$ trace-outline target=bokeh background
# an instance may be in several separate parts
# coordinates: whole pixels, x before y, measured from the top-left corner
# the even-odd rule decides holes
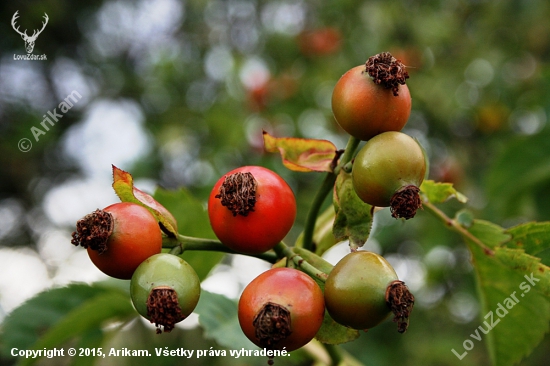
[[[275,135],[328,139],[342,149],[348,139],[331,114],[331,91],[341,74],[379,52],[388,51],[407,65],[414,110],[404,131],[420,140],[430,157],[430,179],[452,183],[470,199],[466,206],[450,202],[444,206],[450,213],[466,208],[472,215],[508,227],[527,221],[550,219],[550,63],[550,2],[543,0],[322,1],[186,0],[107,0],[103,1],[31,0],[0,3],[0,320],[39,291],[76,282],[90,283],[107,279],[89,261],[85,252],[69,244],[75,222],[87,213],[117,201],[111,186],[111,163],[133,174],[139,188],[153,193],[157,186],[170,190],[184,189],[204,204],[212,186],[221,174],[243,164],[263,165],[280,173],[294,189],[299,203],[298,221],[287,239],[291,244],[301,231],[307,210],[322,176],[315,173],[299,174],[285,170],[278,156],[263,152],[261,130]],[[343,347],[367,365],[483,365],[489,363],[485,344],[478,342],[465,361],[459,361],[450,349],[462,350],[462,343],[479,324],[480,307],[466,245],[427,213],[421,211],[413,221],[395,221],[384,211],[377,217],[367,248],[384,254],[416,295],[417,301],[410,330],[401,337],[390,323],[374,329]],[[194,316],[168,337],[159,340],[148,325],[136,320],[121,331],[114,326],[107,344],[136,348],[149,343],[194,349],[217,347],[215,341],[206,339]],[[253,277],[268,267],[265,263],[240,256],[226,256],[203,283],[204,288],[235,299]],[[17,55],[25,55],[24,42],[10,24],[16,10],[20,29],[39,29],[45,12],[50,20],[37,39],[33,54],[48,56],[45,61],[16,61]],[[550,340],[547,336],[523,365],[546,365]],[[82,97],[65,113],[60,113],[59,104],[75,91]],[[311,365],[311,355],[305,350],[288,362]],[[40,123],[55,109],[63,116],[53,125]],[[229,364],[229,359],[193,360],[186,364]],[[117,359],[116,364],[141,365],[151,360]],[[246,358],[232,364],[266,364],[264,359]],[[21,151],[20,140],[26,138],[33,144],[29,151]],[[155,363],[171,365],[176,360],[160,357]],[[12,365],[14,361],[4,354],[0,364]],[[343,251],[331,253],[333,261]]]

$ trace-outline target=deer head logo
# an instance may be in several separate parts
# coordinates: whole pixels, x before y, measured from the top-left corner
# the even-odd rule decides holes
[[[42,28],[38,31],[34,29],[32,36],[28,36],[26,32],[27,30],[23,32],[19,31],[19,26],[16,27],[16,20],[19,16],[17,10],[12,18],[11,24],[13,28],[17,33],[21,35],[25,43],[25,46],[27,53],[31,54],[34,48],[35,42],[39,34],[43,31],[47,24],[49,19],[46,13],[44,17],[46,21],[41,24],[43,24]]]

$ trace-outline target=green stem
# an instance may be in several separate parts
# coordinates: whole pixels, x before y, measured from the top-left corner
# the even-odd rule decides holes
[[[183,251],[181,245],[177,245],[177,246],[172,247],[169,253],[177,256],[181,254],[182,254]]]
[[[336,180],[336,175],[333,173],[328,173],[325,178],[321,186],[316,194],[308,212],[306,219],[305,228],[304,227],[303,245],[304,249],[313,250],[313,235],[316,221],[323,203],[326,197],[332,189]]]
[[[303,244],[303,248],[310,250],[314,250],[313,235],[315,227],[315,224],[321,208],[327,196],[332,190],[338,174],[343,167],[351,161],[358,146],[361,141],[353,137],[350,137],[344,152],[338,163],[332,172],[327,173],[321,186],[315,196],[308,212],[304,229]]]
[[[277,263],[278,258],[274,253],[268,252],[257,254],[245,254],[234,251],[227,247],[217,240],[192,237],[178,234],[178,239],[167,237],[163,238],[163,248],[172,248],[170,253],[179,251],[178,255],[186,251],[213,251],[231,254],[241,254],[246,255],[264,260],[270,263]]]
[[[315,267],[308,262],[299,255],[294,252],[291,248],[281,242],[276,245],[274,249],[277,254],[282,254],[297,267],[307,274],[324,282],[328,277],[328,275]]]
[[[338,365],[344,360],[344,355],[343,357],[342,350],[336,345],[334,345],[322,343],[323,346],[327,352],[331,360],[331,365],[337,366]]]
[[[356,150],[359,145],[361,141],[361,140],[357,139],[353,137],[350,137],[346,146],[345,151],[340,160],[338,164],[334,170],[334,174],[337,175],[344,166],[351,162]]]
[[[442,221],[445,225],[447,227],[456,232],[462,236],[466,239],[469,240],[484,250],[487,255],[494,255],[494,251],[486,245],[480,240],[476,237],[460,224],[457,220],[449,218],[447,215],[433,204],[429,202],[423,202],[423,207],[429,211]]]

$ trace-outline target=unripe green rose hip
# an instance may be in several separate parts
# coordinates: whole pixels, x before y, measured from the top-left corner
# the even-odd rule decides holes
[[[144,261],[136,270],[131,280],[130,291],[132,301],[137,312],[157,326],[157,333],[162,333],[161,326],[163,326],[165,332],[169,332],[173,329],[175,324],[183,320],[192,313],[198,302],[200,294],[200,280],[193,268],[181,258],[167,253],[162,253],[153,256]]]
[[[418,142],[406,134],[399,132],[390,131],[378,135],[369,140],[358,153],[354,160],[352,174],[354,188],[358,196],[365,202],[373,206],[384,207],[390,206],[393,217],[408,219],[414,217],[418,209],[422,207],[419,195],[419,188],[424,178],[426,171],[426,163],[424,153]]]

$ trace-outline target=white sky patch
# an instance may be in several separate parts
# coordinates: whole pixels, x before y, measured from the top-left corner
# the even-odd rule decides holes
[[[69,129],[63,137],[62,145],[66,154],[77,162],[85,174],[92,177],[105,176],[111,177],[111,165],[113,164],[122,169],[147,155],[151,150],[152,139],[143,126],[144,116],[138,105],[130,101],[107,101],[103,100],[92,104],[86,114],[83,121]]]
[[[261,15],[263,24],[269,31],[287,34],[288,35],[297,35],[304,27],[306,11],[304,4],[298,1],[296,2],[276,2],[268,3],[264,8]]]
[[[206,56],[205,61],[205,70],[209,77],[213,79],[218,81],[222,81],[228,77],[231,73],[233,69],[234,65],[234,60],[230,50],[226,47],[222,46],[215,46],[209,50]]]
[[[75,104],[74,108],[78,110],[85,107],[90,100],[97,94],[98,88],[97,83],[90,77],[84,74],[80,66],[74,61],[67,58],[61,57],[56,59],[51,73],[56,92],[57,98],[60,102],[66,98],[69,93],[70,95],[73,91],[77,91],[82,96],[82,100],[80,100]]]
[[[49,108],[54,101],[49,92],[46,81],[41,73],[40,65],[35,62],[13,62],[13,60],[5,59],[0,63],[0,98],[8,102],[22,102],[27,104],[40,113],[42,113]]]
[[[2,317],[2,313],[8,313],[25,301],[37,293],[49,287],[51,283],[46,266],[42,261],[36,252],[28,248],[15,249],[7,248],[0,248],[0,267],[2,270],[2,276],[0,276],[0,307],[0,321]]]
[[[108,179],[88,180],[74,179],[54,187],[46,193],[43,202],[43,208],[50,221],[61,227],[74,227],[76,221],[91,212],[97,209],[101,209],[111,204],[119,201],[111,186],[112,181]]]
[[[180,1],[172,0],[144,0],[135,2],[119,1],[106,2],[98,12],[96,20],[90,27],[89,37],[96,50],[103,56],[116,56],[129,49],[133,53],[156,47],[160,44],[173,42],[172,36],[178,28],[184,17],[184,9]]]
[[[53,284],[60,286],[67,285],[71,283],[78,282],[91,283],[109,279],[109,277],[98,269],[91,261],[85,249],[80,247],[73,251],[71,255],[65,260],[63,264],[59,266],[52,280]],[[70,247],[70,243],[63,243]]]

